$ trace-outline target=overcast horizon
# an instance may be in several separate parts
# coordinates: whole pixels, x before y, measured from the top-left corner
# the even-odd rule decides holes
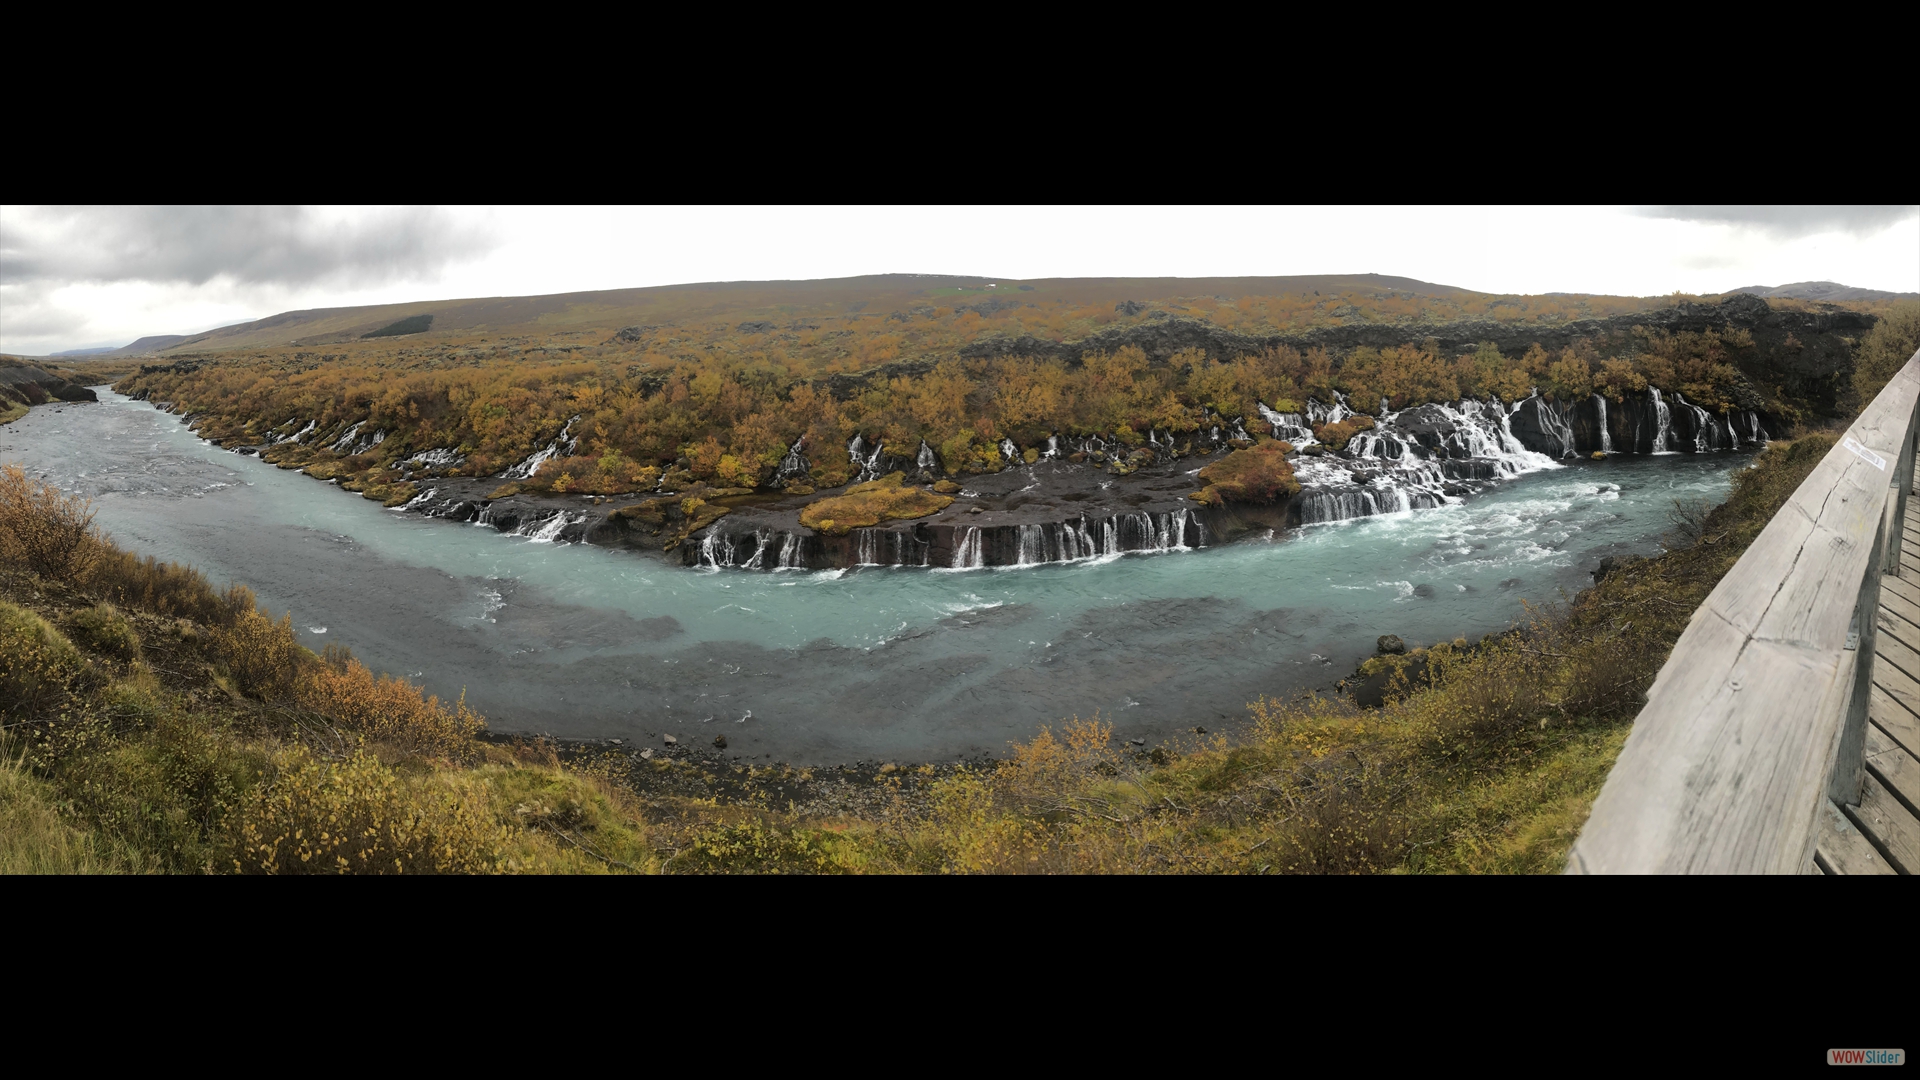
[[[31,355],[123,346],[142,336],[195,333],[292,310],[493,296],[518,296],[729,281],[806,280],[903,273],[1031,279],[1103,277],[1239,277],[1378,273],[1489,293],[1701,294],[1819,280],[1893,292],[1920,292],[1920,206],[1418,207],[351,207],[2,207],[0,211],[0,352]]]

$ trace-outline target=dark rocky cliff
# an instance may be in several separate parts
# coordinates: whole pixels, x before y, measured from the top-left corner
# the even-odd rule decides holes
[[[1852,345],[1878,321],[1874,315],[1838,309],[1816,311],[1776,310],[1758,296],[1738,295],[1714,304],[1683,303],[1664,309],[1599,319],[1575,320],[1556,325],[1514,324],[1482,319],[1445,323],[1360,323],[1266,336],[1241,335],[1207,322],[1177,317],[1106,330],[1075,342],[1056,342],[1029,336],[987,338],[961,348],[961,358],[1016,356],[1047,357],[1078,365],[1083,354],[1137,346],[1155,363],[1164,363],[1181,350],[1196,348],[1221,359],[1283,346],[1304,350],[1320,346],[1338,355],[1362,346],[1381,348],[1434,340],[1443,353],[1458,354],[1490,342],[1510,356],[1519,356],[1535,343],[1554,352],[1582,339],[1601,343],[1604,355],[1632,351],[1636,326],[1669,332],[1747,330],[1757,346],[1740,366],[1749,378],[1807,402],[1823,413],[1833,413],[1853,371]],[[1735,402],[1743,409],[1758,409],[1763,403],[1756,399]],[[853,387],[863,376],[835,376]]]

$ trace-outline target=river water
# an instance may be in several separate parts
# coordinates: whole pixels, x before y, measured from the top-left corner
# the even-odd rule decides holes
[[[0,430],[0,460],[93,499],[99,525],[124,548],[197,566],[217,583],[245,582],[275,614],[289,610],[306,645],[345,644],[372,667],[407,677],[448,698],[464,691],[495,729],[656,742],[665,733],[702,746],[724,733],[732,756],[813,764],[871,760],[935,760],[1001,752],[1042,725],[1097,713],[1122,737],[1158,741],[1197,726],[1234,730],[1254,697],[1331,687],[1391,632],[1417,644],[1500,631],[1524,617],[1522,600],[1548,604],[1591,583],[1588,573],[1605,554],[1655,552],[1674,499],[1719,501],[1749,454],[1658,455],[1548,468],[1446,507],[1323,525],[1198,552],[1124,555],[1073,564],[965,571],[905,569],[775,573],[689,570],[637,552],[535,542],[479,527],[394,513],[356,495],[200,441],[175,417],[97,386],[102,403],[44,406]]]

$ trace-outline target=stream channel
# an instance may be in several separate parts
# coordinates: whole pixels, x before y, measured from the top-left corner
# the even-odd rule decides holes
[[[1098,714],[1120,738],[1167,739],[1196,727],[1232,731],[1246,724],[1248,700],[1333,687],[1390,632],[1417,644],[1500,631],[1525,617],[1521,601],[1549,604],[1590,584],[1589,573],[1606,554],[1655,553],[1675,499],[1719,502],[1750,452],[1667,454],[1566,462],[1439,508],[1311,526],[1207,550],[1113,555],[1073,563],[967,571],[887,568],[779,572],[694,570],[631,551],[534,541],[485,528],[388,511],[361,497],[203,442],[174,416],[97,386],[100,404],[45,405],[0,430],[0,460],[93,500],[98,525],[124,548],[200,567],[215,583],[245,582],[276,615],[290,610],[305,645],[345,644],[372,668],[403,676],[448,699],[464,692],[495,730],[658,743],[665,733],[700,747],[725,734],[730,757],[808,765],[870,760],[933,761],[1002,753],[1046,724]]]

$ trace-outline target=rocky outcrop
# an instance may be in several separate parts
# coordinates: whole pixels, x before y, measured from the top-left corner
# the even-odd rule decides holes
[[[32,405],[43,404],[50,401],[77,402],[96,402],[98,397],[93,391],[40,368],[9,359],[0,359],[0,395]]]

